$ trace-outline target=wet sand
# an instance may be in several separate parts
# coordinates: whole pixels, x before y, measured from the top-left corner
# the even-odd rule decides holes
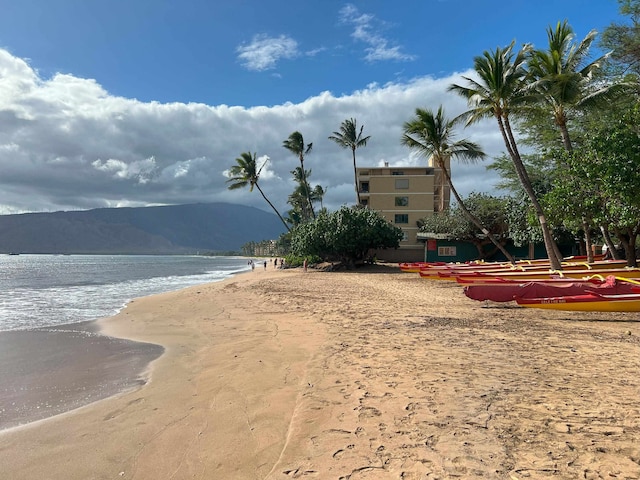
[[[218,283],[136,300],[119,315],[102,323],[106,333],[164,346],[165,354],[153,362],[149,382],[140,388],[34,424],[0,434],[0,465],[7,478],[128,479],[431,479],[470,478],[509,479],[640,479],[640,319],[637,314],[543,311],[508,305],[486,307],[463,296],[460,286],[446,282],[432,282],[382,266],[367,271],[332,273],[258,270]]]
[[[159,357],[165,351],[161,346],[98,335],[95,323],[86,323],[22,331],[0,332],[0,430],[31,422],[56,415],[140,386],[146,382],[145,372],[150,362]]]

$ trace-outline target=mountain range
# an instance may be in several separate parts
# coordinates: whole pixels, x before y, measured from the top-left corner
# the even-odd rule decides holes
[[[165,254],[239,252],[245,243],[276,239],[287,229],[276,215],[253,207],[223,203],[195,204],[132,208],[105,208],[82,211],[69,211],[0,215],[0,253],[93,254]]]

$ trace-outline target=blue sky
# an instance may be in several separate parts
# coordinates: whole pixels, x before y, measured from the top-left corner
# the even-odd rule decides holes
[[[373,139],[357,153],[359,165],[409,165],[418,162],[399,142],[402,123],[410,119],[416,106],[436,109],[441,103],[450,117],[461,112],[466,105],[445,90],[472,66],[473,56],[513,41],[545,47],[547,27],[567,18],[580,40],[592,29],[601,31],[614,21],[621,21],[616,0],[466,0],[270,1],[50,0],[0,1],[0,169],[0,213],[215,201],[227,201],[266,208],[260,196],[226,189],[224,172],[241,152],[251,150],[269,162],[260,184],[282,211],[292,187],[289,173],[296,163],[280,145],[296,129],[315,147],[305,164],[312,169],[311,183],[329,187],[325,203],[333,208],[354,201],[350,155],[326,139],[345,118],[356,117]],[[482,165],[453,165],[453,178],[462,193],[493,190],[494,180]],[[481,144],[490,157],[503,151],[497,130],[492,123],[459,132]]]

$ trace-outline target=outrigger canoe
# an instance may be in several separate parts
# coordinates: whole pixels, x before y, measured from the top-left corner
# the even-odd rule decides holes
[[[552,297],[516,298],[517,304],[524,307],[559,310],[570,311],[590,311],[613,312],[640,312],[640,293],[619,295],[600,294],[595,292],[590,292],[579,295],[575,295]]]
[[[515,280],[523,282],[535,280],[541,280],[557,278],[568,278],[581,279],[592,276],[596,273],[601,276],[606,277],[611,275],[616,277],[636,279],[640,279],[640,268],[626,268],[602,269],[595,272],[592,270],[578,270],[556,271],[554,270],[540,271],[492,273],[477,272],[453,277],[441,277],[441,279],[472,283],[482,281],[493,278],[502,278],[506,280]]]
[[[423,269],[433,268],[438,269],[466,268],[475,269],[510,268],[514,268],[514,264],[507,262],[486,262],[482,260],[474,260],[466,262],[428,262],[424,261],[416,262],[403,262],[399,263],[399,269],[404,272],[416,273]],[[516,261],[515,266],[526,266],[545,265],[549,266],[549,259],[537,259],[529,260],[525,259]],[[587,260],[587,256],[572,256],[564,258],[563,262],[580,262],[584,264]],[[603,260],[603,255],[598,255],[593,258],[595,262]]]
[[[580,295],[593,292],[600,294],[616,295],[640,293],[640,282],[627,279],[610,276],[605,279],[588,278],[583,280],[575,279],[554,279],[522,283],[512,282],[497,282],[489,284],[473,284],[465,286],[463,290],[465,295],[469,298],[479,301],[508,302],[521,298],[545,298]]]

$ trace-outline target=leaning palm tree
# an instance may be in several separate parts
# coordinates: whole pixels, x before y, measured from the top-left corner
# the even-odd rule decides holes
[[[479,78],[463,77],[469,86],[453,84],[448,88],[466,98],[471,109],[462,115],[468,126],[490,116],[496,119],[508,153],[513,163],[519,180],[533,206],[540,224],[547,254],[552,268],[561,271],[561,256],[531,182],[517,147],[510,122],[511,114],[531,99],[525,95],[526,87],[525,80],[526,76],[525,63],[526,55],[530,48],[527,44],[517,54],[513,53],[514,41],[507,47],[485,52],[474,59],[474,68]]]
[[[233,190],[246,187],[248,184],[251,192],[256,187],[264,199],[271,207],[280,219],[288,231],[291,231],[284,219],[275,207],[268,199],[261,188],[258,183],[262,168],[266,165],[266,161],[258,168],[257,166],[256,153],[244,152],[236,160],[236,164],[229,169],[229,177],[227,181],[229,190]]]
[[[370,136],[362,137],[364,126],[361,126],[358,132],[356,119],[351,118],[343,121],[340,127],[340,131],[335,131],[328,138],[336,143],[343,148],[348,148],[352,151],[354,174],[354,182],[357,198],[357,203],[359,206],[361,202],[358,187],[356,161],[356,149],[360,147],[366,146]]]
[[[448,120],[445,116],[442,105],[435,114],[429,109],[416,108],[415,117],[411,121],[405,122],[403,126],[404,132],[401,143],[413,149],[423,156],[432,158],[434,164],[440,168],[445,179],[465,216],[486,235],[489,240],[501,251],[510,262],[515,263],[514,258],[504,247],[480,222],[467,208],[454,186],[447,165],[448,161],[453,158],[464,161],[473,161],[484,158],[485,154],[478,145],[466,139],[454,141],[454,128],[460,119]]]
[[[283,141],[283,147],[295,154],[299,158],[302,175],[302,182],[306,184],[307,183],[304,166],[304,159],[305,155],[309,154],[312,149],[313,144],[311,143],[305,145],[303,136],[299,131],[294,131],[287,139]],[[307,194],[307,200],[312,217],[315,218],[315,214],[310,196]],[[307,191],[311,191],[310,190],[307,184]]]

